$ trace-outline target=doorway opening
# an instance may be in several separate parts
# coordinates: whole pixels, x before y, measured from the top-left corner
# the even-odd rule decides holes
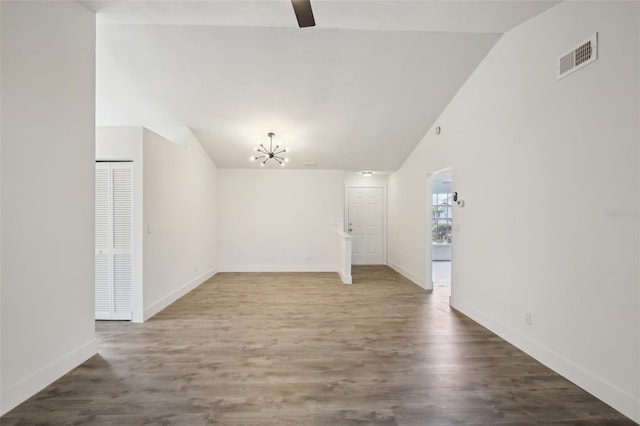
[[[447,292],[450,297],[451,293],[452,239],[453,223],[453,202],[452,169],[450,168],[433,173],[432,180],[431,215],[431,257],[432,281],[434,286],[434,290],[441,290]]]

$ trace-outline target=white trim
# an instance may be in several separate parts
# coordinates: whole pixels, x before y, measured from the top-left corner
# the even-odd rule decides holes
[[[218,268],[214,268],[199,276],[170,293],[144,310],[144,321],[146,321],[191,291],[199,286],[218,273]]]
[[[352,275],[345,275],[343,271],[339,269],[338,271],[337,271],[340,277],[343,284],[352,284]]]
[[[352,253],[352,236],[342,230],[338,230],[339,239],[338,250],[337,271],[344,285],[345,284],[352,284],[352,277],[351,273],[352,267],[351,257]]]
[[[338,272],[336,265],[223,265],[218,268],[219,272]]]
[[[2,391],[0,398],[0,415],[3,415],[31,397],[96,354],[97,354],[97,343],[95,339],[88,341],[66,354],[41,368],[17,383]]]
[[[475,309],[469,304],[451,296],[450,303],[452,307],[515,346],[543,364],[633,420],[640,423],[640,399],[602,378],[595,375],[583,367],[578,365],[549,348],[531,339],[504,323],[483,312]]]
[[[414,274],[390,260],[389,260],[387,265],[403,276],[408,279],[412,282],[425,290],[430,290],[425,287],[424,280],[421,279]]]
[[[425,277],[422,287],[428,290],[434,290],[433,275],[433,231],[432,227],[433,219],[433,175],[438,172],[427,173],[426,180],[426,208],[427,216],[426,220],[425,251]],[[430,281],[427,277],[431,277]],[[427,285],[429,281],[431,285]]]

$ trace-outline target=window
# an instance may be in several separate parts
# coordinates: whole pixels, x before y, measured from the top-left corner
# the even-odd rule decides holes
[[[448,192],[433,193],[432,206],[432,242],[435,244],[450,244],[452,236],[452,194]]]

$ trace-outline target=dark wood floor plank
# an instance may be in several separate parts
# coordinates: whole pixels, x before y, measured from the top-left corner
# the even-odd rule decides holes
[[[113,425],[162,424],[189,425],[499,425],[629,425],[633,422],[469,319],[450,309],[445,291],[426,293],[387,267],[353,267],[354,285],[345,287],[334,273],[221,273],[142,325],[125,322],[98,322],[96,327],[100,353],[1,418],[2,425],[64,424]]]

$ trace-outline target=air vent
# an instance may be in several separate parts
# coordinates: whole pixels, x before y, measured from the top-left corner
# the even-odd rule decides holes
[[[557,79],[560,79],[580,69],[590,63],[594,62],[597,58],[597,33],[594,33],[591,37],[581,43],[570,51],[558,58]]]
[[[313,168],[317,167],[317,163],[315,162],[310,162],[306,163],[303,163],[303,167],[308,168]]]

